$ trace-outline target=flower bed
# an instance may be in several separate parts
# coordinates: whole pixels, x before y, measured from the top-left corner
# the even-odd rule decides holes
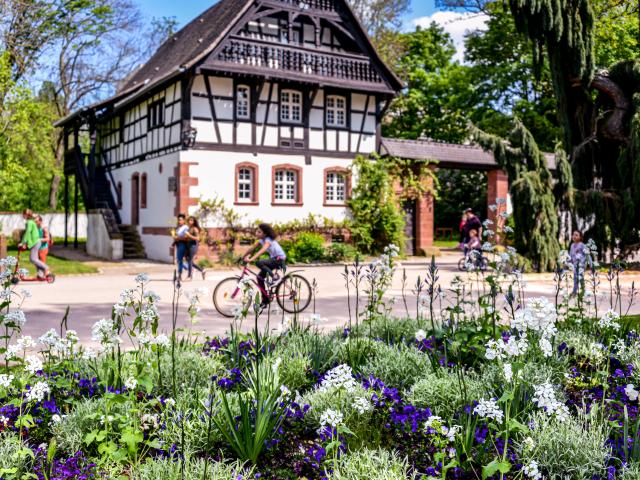
[[[149,289],[147,276],[138,275],[135,288],[122,292],[109,317],[92,326],[93,340],[102,347],[97,351],[81,346],[74,330],[45,332],[38,340],[20,334],[26,318],[20,309],[28,294],[13,287],[5,274],[1,274],[0,311],[2,366],[0,376],[0,479],[81,479],[359,479],[640,479],[640,456],[638,402],[640,383],[640,340],[618,284],[621,269],[612,268],[605,278],[595,269],[586,273],[586,290],[573,299],[566,294],[572,276],[562,268],[557,272],[555,298],[525,298],[525,284],[513,264],[514,253],[492,254],[488,272],[470,269],[448,285],[441,285],[435,260],[427,267],[422,280],[401,290],[414,293],[415,302],[402,295],[406,316],[393,318],[387,292],[398,269],[396,248],[389,248],[376,262],[348,266],[342,277],[349,295],[344,328],[328,333],[321,331],[322,315],[269,318],[278,328],[266,332],[258,328],[259,298],[249,283],[242,284],[242,302],[226,336],[197,341],[185,331],[158,332],[157,296]],[[176,292],[176,299],[186,295],[189,314],[197,316],[203,291]]]

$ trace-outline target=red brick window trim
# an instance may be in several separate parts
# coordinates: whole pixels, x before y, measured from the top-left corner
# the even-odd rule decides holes
[[[347,202],[351,195],[351,176],[349,170],[343,167],[329,167],[329,168],[324,169],[323,182],[324,190],[323,206],[335,206],[342,207],[346,206]]]
[[[140,178],[140,208],[144,208],[143,209],[147,208],[147,174],[143,173]]]
[[[291,164],[281,164],[272,166],[272,206],[303,206],[303,180],[302,176],[303,172],[302,167]]]
[[[235,205],[259,205],[259,191],[258,187],[259,173],[259,168],[257,164],[249,162],[244,162],[236,165],[235,172]]]

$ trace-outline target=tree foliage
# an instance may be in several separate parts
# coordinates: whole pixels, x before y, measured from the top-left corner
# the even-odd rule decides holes
[[[496,161],[509,177],[510,193],[514,207],[515,232],[514,237],[517,250],[532,260],[539,270],[546,271],[553,270],[556,266],[560,250],[559,239],[559,226],[557,205],[571,193],[559,188],[555,189],[544,153],[540,151],[531,134],[522,123],[516,120],[507,142],[499,137],[485,133],[478,129],[473,129],[475,139],[483,148],[493,151]],[[569,169],[564,165],[566,158],[560,152],[556,157],[556,163],[561,172],[567,173]],[[567,188],[572,184],[570,178],[561,178],[559,186]]]
[[[395,190],[393,177],[390,172],[388,160],[377,157],[371,159],[359,156],[352,163],[352,173],[358,179],[348,203],[352,217],[351,231],[354,244],[361,252],[374,254],[380,252],[390,244],[403,245],[403,239],[404,219]]]

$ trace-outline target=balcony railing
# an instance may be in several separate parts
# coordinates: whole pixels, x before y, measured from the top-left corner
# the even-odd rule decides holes
[[[308,51],[304,51],[281,45],[264,45],[253,42],[233,39],[218,54],[217,61],[250,67],[293,72],[310,76],[338,79],[342,79],[354,82],[360,82],[382,84],[382,78],[372,66],[370,60],[365,58],[361,59],[351,56],[336,54],[325,54]]]
[[[334,0],[277,0],[278,2],[287,4],[303,10],[309,9],[329,11],[334,11],[335,7]]]

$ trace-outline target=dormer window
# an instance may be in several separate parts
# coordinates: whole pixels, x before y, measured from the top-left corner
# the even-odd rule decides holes
[[[327,126],[346,128],[346,98],[342,96],[331,95],[327,96],[326,105],[326,122]]]
[[[160,100],[150,103],[148,109],[148,128],[149,130],[160,127],[164,125],[164,116],[165,110],[164,99],[160,99]]]
[[[284,122],[293,123],[302,123],[302,96],[301,92],[293,90],[282,90],[280,97],[280,120]]]
[[[251,116],[250,105],[250,88],[246,85],[239,85],[236,89],[236,119],[249,120]]]

